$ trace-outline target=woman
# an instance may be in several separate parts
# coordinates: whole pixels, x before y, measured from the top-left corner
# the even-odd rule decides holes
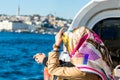
[[[89,29],[85,27],[80,27],[73,30],[63,33],[64,28],[61,29],[58,33],[55,38],[55,44],[53,46],[53,50],[50,52],[49,52],[47,64],[49,74],[51,75],[50,80],[55,80],[56,77],[56,80],[114,80],[111,75],[111,67],[112,61],[111,63],[110,57],[106,48],[100,38],[94,32]],[[59,59],[59,49],[62,42],[64,43],[64,49],[65,47],[70,56],[70,61],[72,65],[72,66],[69,67],[65,66],[61,66]],[[40,62],[40,54],[39,56],[35,56],[36,60],[36,61],[41,63],[42,61],[45,57],[45,54],[44,57]]]

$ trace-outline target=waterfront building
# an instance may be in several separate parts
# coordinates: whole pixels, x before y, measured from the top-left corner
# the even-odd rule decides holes
[[[6,30],[7,31],[12,31],[12,23],[7,20],[8,21],[4,21],[0,22],[0,31]]]
[[[29,25],[24,23],[21,21],[11,21],[13,22],[6,20],[8,21],[4,21],[0,22],[0,31],[6,30],[4,31],[9,31],[18,32],[16,31],[21,32],[28,32],[34,29],[33,28],[33,27]]]

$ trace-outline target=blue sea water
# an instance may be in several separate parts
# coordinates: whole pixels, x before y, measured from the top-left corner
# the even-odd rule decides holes
[[[45,34],[41,34],[25,33],[16,33],[4,32],[0,32],[0,80],[43,80],[43,70],[44,66],[40,64],[37,64],[33,58],[34,55],[38,52],[44,52],[47,56],[48,54],[48,52],[51,51],[52,47],[52,45],[54,42],[54,35]]]

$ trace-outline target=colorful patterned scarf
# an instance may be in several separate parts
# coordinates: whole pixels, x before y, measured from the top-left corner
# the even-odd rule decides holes
[[[102,79],[103,80],[114,80],[114,79],[111,74],[111,70],[110,67],[112,63],[110,56],[109,56],[107,48],[104,45],[104,44],[97,34],[91,30],[85,27],[80,27],[73,30],[69,31],[68,31],[64,33],[62,39],[63,37],[63,41],[65,48],[66,46],[66,49],[70,55],[71,61],[78,69],[82,71],[91,73],[99,75]]]

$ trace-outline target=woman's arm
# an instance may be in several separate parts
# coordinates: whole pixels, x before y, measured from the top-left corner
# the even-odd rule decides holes
[[[47,67],[48,58],[47,55],[46,57],[44,53],[40,54],[41,53],[37,53],[36,56],[35,54],[33,58],[35,58],[36,62],[40,64],[42,64]],[[75,66],[70,62],[65,62],[61,60],[59,60],[59,62],[61,66],[71,67]]]
[[[48,62],[48,72],[52,75],[61,76],[62,77],[69,78],[80,77],[85,75],[85,73],[80,71],[81,70],[77,70],[79,69],[75,67],[61,67],[59,61],[59,57],[58,59],[59,55],[58,57],[58,52],[51,52],[49,53]]]

